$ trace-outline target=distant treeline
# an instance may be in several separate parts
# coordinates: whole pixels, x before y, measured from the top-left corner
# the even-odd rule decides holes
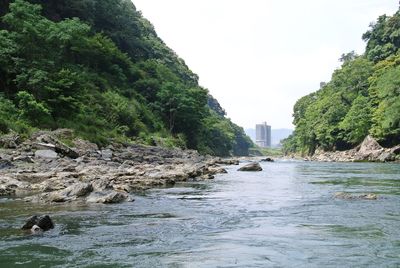
[[[16,132],[26,136],[36,129],[72,128],[77,135],[102,145],[114,140],[120,141],[131,140],[147,144],[184,147],[215,155],[247,155],[251,142],[242,129],[225,117],[225,112],[207,90],[199,86],[197,76],[186,65],[157,35],[151,23],[142,17],[130,0],[22,0],[8,1],[0,2],[0,14],[2,18],[0,24],[0,134]]]
[[[299,99],[294,107],[294,119],[295,131],[284,143],[285,152],[295,152],[305,154],[313,154],[317,148],[325,150],[342,150],[351,148],[359,144],[369,133],[385,146],[400,144],[400,10],[391,17],[384,15],[379,17],[377,22],[371,24],[369,29],[362,37],[367,44],[365,54],[357,55],[353,52],[343,54],[340,60],[344,63],[341,67],[333,73],[331,81],[325,84],[317,91]]]

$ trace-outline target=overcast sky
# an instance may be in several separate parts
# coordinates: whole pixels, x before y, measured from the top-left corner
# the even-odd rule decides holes
[[[379,15],[385,14],[392,15],[397,9],[399,4],[397,0],[231,0],[132,0],[138,10],[142,11],[143,15],[152,22],[159,36],[184,60],[191,70],[199,75],[201,86],[207,88],[226,110],[228,117],[244,128],[252,128],[257,123],[266,121],[274,128],[292,128],[292,109],[297,99],[318,89],[320,81],[329,81],[333,70],[339,66],[338,58],[344,53],[354,50],[358,53],[363,53],[365,45],[361,38],[371,22],[375,21]]]

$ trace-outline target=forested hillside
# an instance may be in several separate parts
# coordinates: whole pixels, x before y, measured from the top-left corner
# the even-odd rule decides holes
[[[73,128],[77,135],[103,145],[113,140],[131,140],[143,143],[185,147],[216,155],[246,155],[251,142],[242,129],[225,117],[225,112],[214,98],[198,84],[198,78],[172,50],[167,47],[157,35],[151,23],[145,19],[129,0],[17,0],[0,2],[1,25],[0,38],[0,132],[4,134],[13,131],[26,136],[37,129]]]
[[[294,107],[294,124],[296,128],[294,134],[287,139],[284,145],[286,152],[299,152],[303,154],[313,154],[317,148],[325,150],[341,150],[348,149],[357,145],[369,134],[378,140],[383,146],[392,146],[400,143],[400,10],[392,16],[382,15],[376,22],[371,24],[369,29],[362,37],[366,44],[366,52],[362,55],[357,55],[353,52],[347,54],[343,54],[340,60],[343,62],[342,66],[333,73],[331,81],[322,86],[318,91],[305,96],[298,100]]]

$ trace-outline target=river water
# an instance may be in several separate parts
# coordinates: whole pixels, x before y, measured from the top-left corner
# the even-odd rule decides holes
[[[0,267],[311,267],[400,267],[400,164],[291,162],[279,161],[274,163],[262,163],[264,171],[254,173],[236,172],[237,166],[228,167],[229,174],[218,175],[213,181],[178,184],[172,188],[152,190],[143,195],[135,196],[136,202],[113,205],[75,205],[39,206],[0,198]],[[41,236],[25,235],[18,228],[28,216],[34,213],[51,215],[57,227]],[[334,193],[342,191],[354,193],[375,193],[379,195],[378,201],[333,199]]]

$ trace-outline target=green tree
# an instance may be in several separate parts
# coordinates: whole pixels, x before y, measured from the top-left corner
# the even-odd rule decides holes
[[[349,111],[346,115],[342,122],[340,122],[339,127],[344,130],[344,140],[350,144],[357,144],[363,141],[363,140],[368,134],[371,126],[372,110],[371,105],[368,98],[360,94],[354,101]]]

